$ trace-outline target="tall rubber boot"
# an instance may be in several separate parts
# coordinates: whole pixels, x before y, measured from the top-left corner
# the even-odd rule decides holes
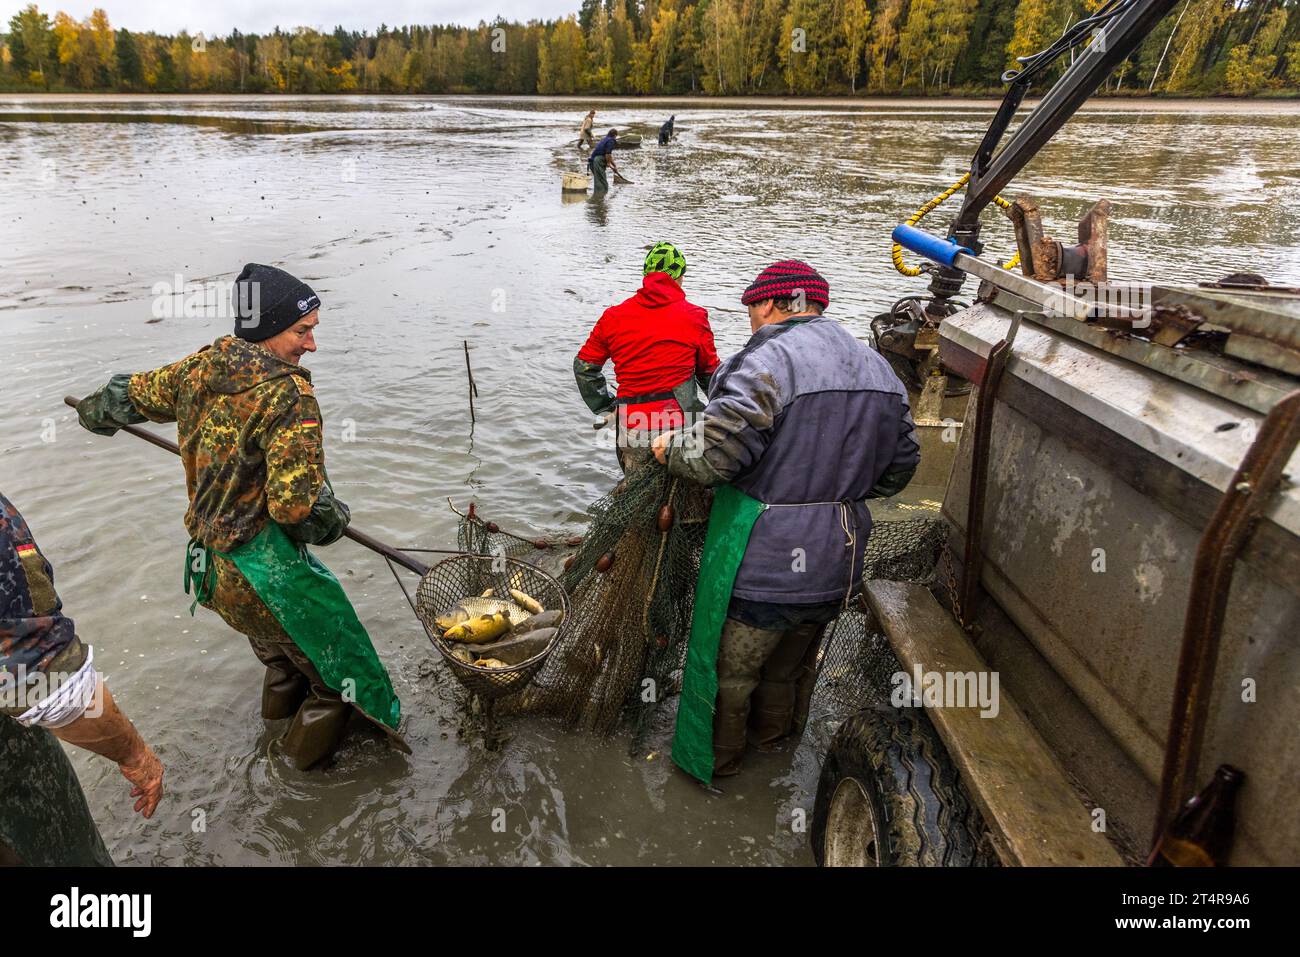
[[[815,638],[810,644],[805,654],[800,673],[795,677],[795,702],[792,723],[792,734],[802,736],[806,726],[811,702],[816,686],[819,673],[818,656],[827,627],[823,625],[818,631]]]
[[[789,735],[792,730],[795,707],[795,685],[791,682],[762,681],[752,694],[749,721],[749,742],[760,748],[772,745]]]
[[[823,626],[804,624],[787,631],[776,650],[763,667],[763,678],[751,698],[750,741],[758,747],[766,747],[802,731],[816,678],[816,658]]]
[[[751,695],[760,681],[764,663],[779,645],[783,632],[776,630],[758,629],[729,618],[724,621],[716,663],[718,686],[713,727],[714,777],[725,777],[738,773],[746,747]]]
[[[290,718],[296,714],[310,692],[310,686],[307,678],[287,661],[268,664],[264,676],[261,712],[264,719],[272,720]]]
[[[312,694],[302,704],[281,741],[282,750],[298,770],[306,770],[333,754],[343,737],[353,707],[340,699],[325,698]]]
[[[746,731],[748,720],[748,709],[747,702],[736,703],[727,701],[720,694],[714,717],[713,733],[714,777],[728,777],[739,773],[747,744]]]

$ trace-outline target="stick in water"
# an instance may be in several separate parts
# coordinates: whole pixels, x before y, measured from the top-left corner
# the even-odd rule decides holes
[[[470,363],[470,359],[467,340],[463,341],[469,388],[469,402],[471,418],[471,424],[475,424],[475,419],[474,400],[478,393],[477,387],[474,379]]]

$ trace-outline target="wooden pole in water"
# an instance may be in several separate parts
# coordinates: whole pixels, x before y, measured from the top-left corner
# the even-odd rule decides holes
[[[471,417],[471,425],[475,424],[474,400],[478,393],[471,366],[467,340],[463,341],[467,373],[469,392],[469,405]]]

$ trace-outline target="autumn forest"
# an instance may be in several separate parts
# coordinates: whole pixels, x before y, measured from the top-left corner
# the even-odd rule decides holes
[[[420,25],[325,33],[301,26],[260,35],[235,32],[220,37],[183,33],[172,36],[115,29],[103,8],[82,21],[30,5],[11,18],[0,37],[0,91],[284,93],[392,93],[820,95],[936,95],[997,92],[1002,72],[1052,42],[1064,29],[1098,7],[1100,0],[582,0],[580,11],[555,21],[481,22],[476,27]],[[1114,71],[1105,92],[1122,95],[1300,95],[1300,0],[1182,0],[1129,60]],[[1054,79],[1069,63],[1068,54],[1047,79]]]

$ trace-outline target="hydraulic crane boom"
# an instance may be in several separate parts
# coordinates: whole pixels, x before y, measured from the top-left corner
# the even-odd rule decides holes
[[[1111,0],[1066,31],[1054,44],[1034,56],[1021,58],[1022,69],[1006,73],[1002,79],[1012,83],[971,162],[971,175],[963,204],[948,232],[950,242],[979,254],[980,213],[1096,90],[1116,65],[1123,62],[1174,6],[1178,0]],[[1034,79],[1061,54],[1089,39],[1093,38],[1062,77],[1049,90],[1000,151],[993,154]],[[959,293],[966,273],[946,265],[936,271],[930,289],[934,296],[929,313],[942,315],[948,299]]]

